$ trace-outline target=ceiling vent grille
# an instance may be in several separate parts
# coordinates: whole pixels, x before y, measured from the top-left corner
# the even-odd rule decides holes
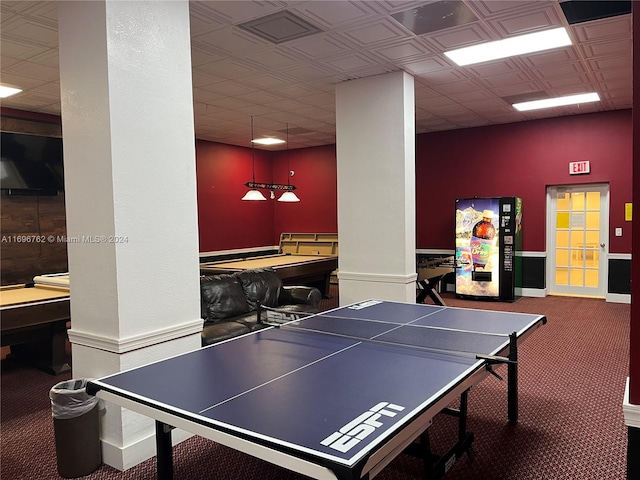
[[[237,25],[236,26],[272,43],[279,44],[311,35],[321,32],[318,28],[301,18],[286,10],[272,14]]]

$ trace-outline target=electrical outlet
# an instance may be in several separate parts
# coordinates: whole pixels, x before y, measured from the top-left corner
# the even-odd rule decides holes
[[[615,228],[615,236],[617,237],[621,237],[622,235],[622,228],[618,227],[619,228]]]

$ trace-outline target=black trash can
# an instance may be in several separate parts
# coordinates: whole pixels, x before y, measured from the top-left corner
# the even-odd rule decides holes
[[[74,478],[88,475],[98,469],[102,462],[99,429],[99,417],[98,398],[86,393],[87,380],[80,379],[61,382],[53,387],[50,392],[54,430],[58,473],[65,478]]]

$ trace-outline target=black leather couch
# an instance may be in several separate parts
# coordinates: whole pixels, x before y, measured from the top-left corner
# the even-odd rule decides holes
[[[266,327],[257,322],[258,314],[257,310],[258,304],[268,307],[275,307],[282,311],[308,314],[317,313],[322,294],[316,287],[296,286],[283,286],[282,281],[271,268],[248,270],[232,274],[201,276],[201,314],[205,321],[202,333],[202,346],[209,345]]]

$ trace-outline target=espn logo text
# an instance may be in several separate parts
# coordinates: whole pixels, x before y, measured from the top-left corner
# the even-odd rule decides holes
[[[374,432],[375,430],[383,425],[379,420],[385,417],[395,417],[397,413],[403,411],[405,407],[385,402],[381,402],[376,405],[357,417],[353,420],[320,442],[323,445],[341,452],[345,453],[352,448],[362,440]]]

